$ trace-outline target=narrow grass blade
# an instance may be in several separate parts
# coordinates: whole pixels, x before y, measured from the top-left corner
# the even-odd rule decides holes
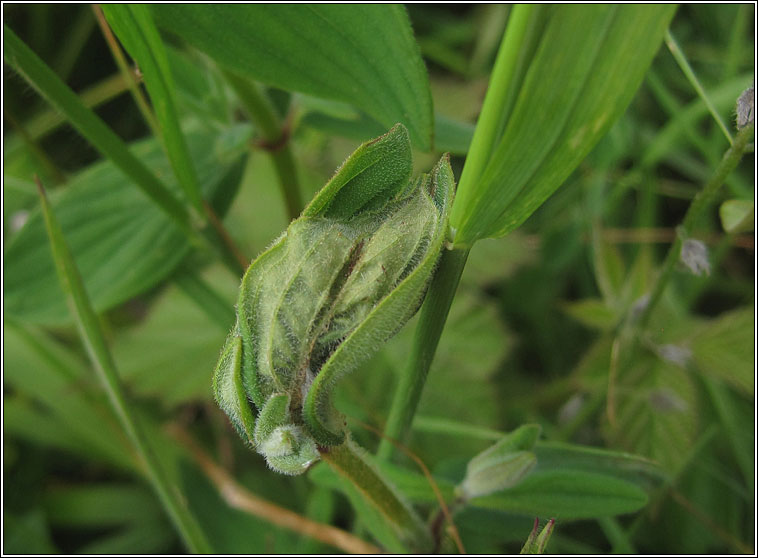
[[[172,521],[182,537],[188,549],[193,552],[210,552],[210,547],[190,511],[181,500],[177,491],[171,484],[150,450],[143,433],[136,422],[123,391],[114,362],[107,345],[97,317],[89,301],[83,282],[56,218],[53,214],[42,185],[38,182],[42,208],[53,255],[61,284],[75,318],[80,335],[113,409],[123,428],[144,463],[147,475]]]
[[[105,15],[112,28],[131,56],[138,64],[153,105],[154,111],[159,123],[164,147],[178,181],[182,187],[187,198],[199,213],[203,213],[202,198],[193,162],[180,126],[176,102],[175,86],[169,65],[167,54],[147,6],[136,4],[107,4],[102,6]]]
[[[665,39],[667,46],[690,83],[700,97],[707,106],[709,111],[731,145],[734,141],[732,135],[721,117],[717,111],[713,103],[708,95],[705,91],[686,58],[678,43],[670,32],[667,29]]]
[[[61,81],[54,73],[8,26],[4,26],[4,59],[16,71],[52,105],[66,116],[70,123],[102,154],[111,160],[152,200],[190,237],[197,237],[191,226],[188,210],[155,175],[131,153],[126,145],[93,111],[85,106],[76,94]]]

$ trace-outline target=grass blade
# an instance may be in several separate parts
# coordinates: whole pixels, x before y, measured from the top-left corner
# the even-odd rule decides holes
[[[45,222],[60,282],[75,318],[79,333],[115,414],[144,464],[148,477],[166,510],[189,550],[193,552],[210,552],[210,547],[190,511],[181,501],[179,493],[171,486],[165,473],[150,450],[143,433],[138,426],[125,397],[112,356],[108,348],[97,317],[91,305],[82,280],[57,220],[53,214],[42,185],[37,181]]]
[[[166,51],[148,9],[145,5],[131,4],[108,4],[102,6],[105,15],[112,28],[131,56],[138,64],[151,100],[160,128],[163,144],[177,179],[189,201],[199,213],[203,212],[202,198],[194,165],[181,129],[176,104],[175,87]]]
[[[152,200],[190,237],[197,237],[191,226],[189,213],[186,208],[156,176],[138,159],[131,153],[126,145],[93,111],[85,106],[76,94],[57,77],[54,73],[8,26],[4,26],[4,59],[16,71],[52,105],[66,116],[70,123],[104,156],[111,160]]]
[[[472,181],[462,177],[451,215],[451,225],[457,229],[455,240],[457,245],[466,246],[481,238],[503,236],[521,224],[557,189],[628,106],[661,43],[666,28],[675,10],[675,6],[653,6],[613,5],[574,6],[562,5],[554,9],[519,92],[517,100],[504,131],[490,155],[479,179]]]
[[[679,45],[671,33],[667,29],[665,39],[667,46],[690,83],[708,108],[709,111],[731,145],[734,140],[726,125],[716,109],[710,98],[703,88],[691,67]]]

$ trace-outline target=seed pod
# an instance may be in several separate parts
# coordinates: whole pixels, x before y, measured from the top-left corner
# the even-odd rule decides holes
[[[237,308],[237,322],[229,336],[214,374],[215,397],[242,435],[263,454],[272,468],[291,474],[303,471],[317,455],[316,446],[337,445],[344,439],[344,419],[331,405],[331,393],[337,381],[389,339],[418,309],[444,243],[454,183],[448,160],[445,156],[429,175],[410,182],[410,145],[406,129],[399,124],[382,137],[364,144],[349,158],[285,233],[251,264],[242,281]],[[254,420],[251,402],[261,411]]]

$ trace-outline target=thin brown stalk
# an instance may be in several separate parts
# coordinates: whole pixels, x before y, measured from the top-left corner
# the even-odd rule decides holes
[[[186,447],[196,462],[211,481],[227,504],[233,508],[250,514],[297,533],[317,540],[351,554],[378,554],[382,552],[379,548],[347,532],[330,525],[316,522],[287,509],[262,499],[242,486],[225,470],[214,462],[210,456],[195,442],[187,432],[177,425],[170,425],[168,429],[170,434]]]
[[[440,506],[440,510],[444,516],[449,526],[449,532],[461,554],[466,554],[466,552],[451,513],[439,488],[430,471],[421,459],[411,450],[401,443],[394,439],[387,436],[378,429],[356,418],[350,418],[358,425],[372,432],[386,440],[408,456],[417,464],[428,481],[435,495]]]

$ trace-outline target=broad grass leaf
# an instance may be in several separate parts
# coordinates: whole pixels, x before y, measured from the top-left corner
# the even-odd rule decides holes
[[[174,79],[176,95],[176,103],[179,113],[185,118],[190,115],[196,115],[198,119],[207,124],[228,126],[233,120],[233,106],[231,100],[231,95],[226,86],[223,78],[216,65],[204,55],[196,52],[185,52],[169,45],[165,45],[171,73]]]
[[[555,517],[559,520],[585,519],[617,515],[636,511],[647,505],[648,497],[644,490],[635,484],[613,476],[569,469],[540,471],[539,466],[518,485],[499,494],[473,500],[471,505],[521,513],[536,516],[548,516]]]
[[[591,5],[562,5],[555,8],[523,83],[510,118],[481,178],[459,189],[450,222],[457,231],[456,242],[467,245],[480,238],[505,235],[526,220],[564,181],[623,112],[631,100],[661,43],[663,36],[676,6],[625,5],[621,6]]]
[[[350,103],[369,114],[387,129],[399,121],[406,125],[416,146],[423,150],[431,150],[433,129],[432,104],[428,77],[404,7],[397,5],[165,5],[151,6],[157,24],[163,29],[176,34],[230,70],[280,88]]]
[[[537,470],[576,470],[590,473],[615,477],[622,480],[633,482],[645,490],[651,489],[659,485],[667,479],[666,474],[653,461],[637,455],[575,444],[543,441],[537,443],[534,450],[537,456],[539,466]]]
[[[168,275],[190,251],[190,245],[183,233],[110,162],[102,162],[92,166],[74,178],[60,194],[51,196],[51,202],[84,280],[90,298],[96,311],[106,310],[152,287]],[[70,318],[55,271],[41,213],[35,210],[24,227],[7,244],[4,256],[5,274],[5,310],[8,314],[34,323],[51,324],[65,324]],[[190,149],[197,166],[204,193],[219,213],[223,213],[232,198],[241,177],[242,162],[238,155],[233,163],[218,164],[225,154],[217,152],[217,137],[204,131],[187,134]],[[147,140],[134,146],[134,153],[159,175],[169,180],[171,169],[156,140]]]

